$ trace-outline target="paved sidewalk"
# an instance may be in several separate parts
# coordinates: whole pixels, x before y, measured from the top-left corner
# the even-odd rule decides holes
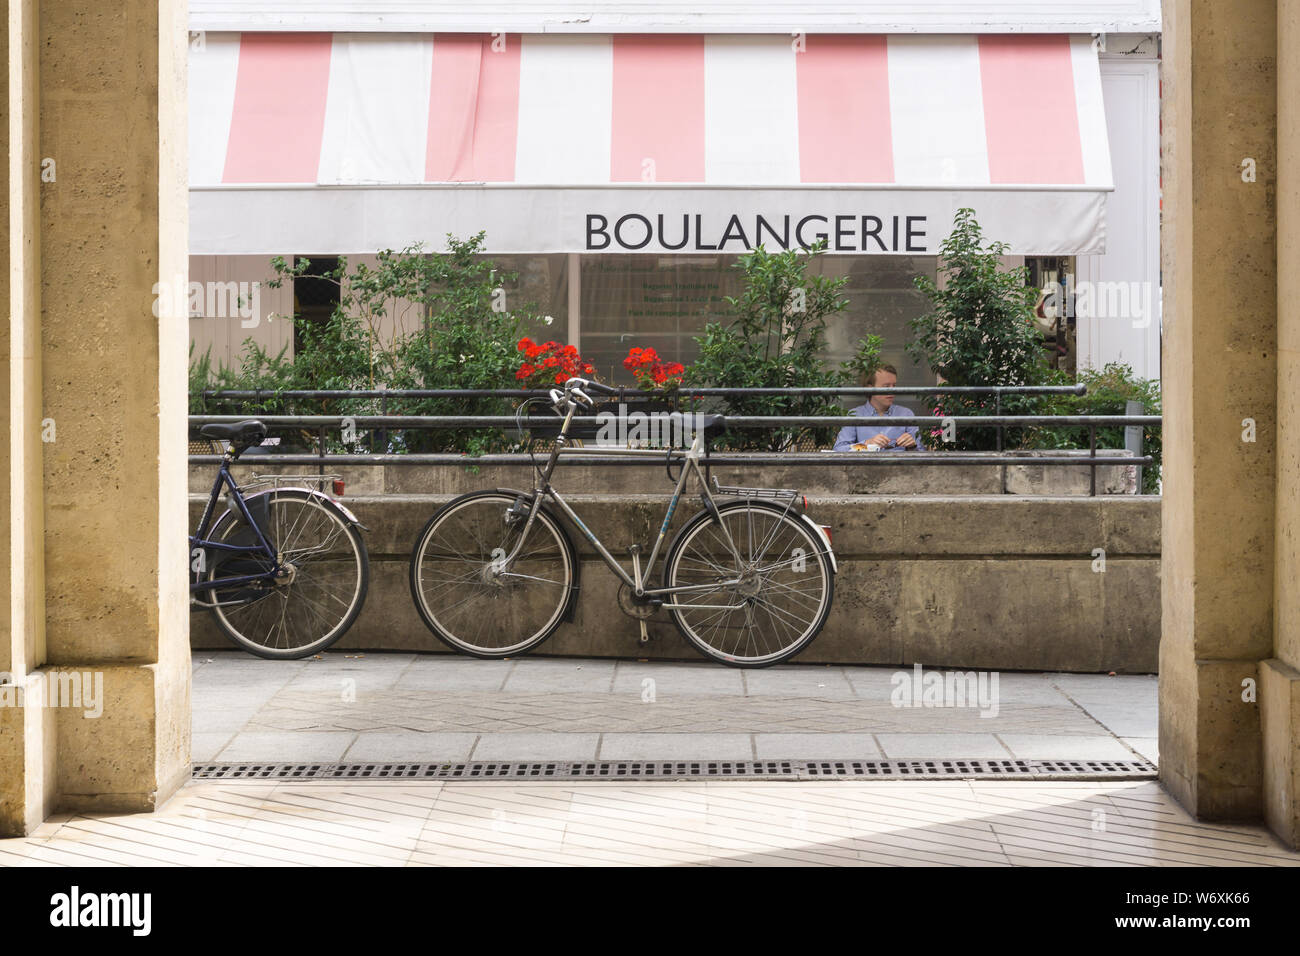
[[[918,687],[916,706],[896,706],[897,675],[915,676],[913,669],[787,665],[763,670],[738,670],[705,663],[667,664],[531,657],[507,661],[486,661],[446,655],[328,653],[321,658],[289,662],[263,661],[239,652],[204,652],[194,656],[193,755],[194,762],[648,760],[854,759],[981,758],[1157,760],[1156,678],[1141,676],[1000,673],[980,706],[928,706]]]
[[[0,839],[0,867],[31,865],[463,865],[468,864],[675,865],[1068,866],[1300,866],[1300,854],[1286,849],[1261,826],[1197,823],[1152,781],[1025,782],[996,781],[628,782],[191,782],[154,814],[57,814],[24,839]]]

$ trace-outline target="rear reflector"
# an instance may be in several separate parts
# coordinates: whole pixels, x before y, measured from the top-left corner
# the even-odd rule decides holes
[[[336,479],[332,481],[333,492],[336,497],[341,497],[344,495],[345,485],[345,481],[341,479]]]

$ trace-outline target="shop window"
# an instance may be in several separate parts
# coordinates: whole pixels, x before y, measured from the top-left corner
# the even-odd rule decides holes
[[[929,300],[915,288],[914,279],[920,274],[935,280],[938,258],[876,255],[842,256],[819,257],[817,268],[828,277],[848,276],[849,281],[841,291],[849,300],[849,308],[828,323],[825,356],[835,366],[851,359],[860,341],[870,333],[883,337],[882,356],[884,363],[898,368],[898,384],[904,386],[923,386],[933,384],[935,378],[926,365],[913,362],[905,348],[913,336],[910,321],[930,310]]]
[[[727,322],[732,318],[724,299],[740,295],[742,282],[735,256],[584,255],[581,260],[580,342],[583,355],[592,361],[606,381],[632,385],[632,378],[620,364],[631,346],[654,347],[664,359],[689,365],[699,356],[695,339],[710,321]],[[848,309],[828,322],[825,357],[834,367],[851,358],[861,338],[872,332],[885,338],[884,359],[898,368],[900,385],[924,385],[934,381],[925,368],[914,365],[904,349],[912,334],[908,320],[925,312],[929,302],[913,287],[915,275],[936,276],[935,257],[865,256],[822,256],[815,265],[827,276],[848,276],[844,291],[850,302]]]
[[[567,345],[569,341],[569,298],[568,255],[562,254],[510,255],[490,254],[483,257],[493,263],[499,275],[514,274],[517,278],[508,282],[500,279],[504,307],[510,310],[527,310],[538,315],[538,321],[526,324],[522,333],[538,341],[553,340]]]
[[[724,297],[739,295],[740,283],[735,256],[586,255],[581,257],[581,351],[607,383],[634,384],[632,376],[621,365],[630,347],[653,347],[663,359],[689,365],[699,356],[694,337],[701,334],[708,322],[729,320]]]

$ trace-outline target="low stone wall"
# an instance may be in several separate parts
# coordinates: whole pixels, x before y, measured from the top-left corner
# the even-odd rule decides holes
[[[810,496],[810,514],[831,527],[839,566],[833,608],[823,631],[797,661],[813,662],[1090,672],[1151,673],[1156,670],[1160,623],[1160,498],[1143,496],[1096,498],[909,496]],[[450,495],[349,496],[345,501],[368,527],[372,582],[362,616],[335,649],[446,650],[419,621],[407,585],[410,548],[427,519]],[[637,623],[616,610],[617,580],[576,533],[582,586],[574,622],[564,624],[536,653],[583,656],[699,660],[699,655],[681,638],[665,611],[650,623],[651,645],[639,647]],[[616,557],[626,558],[626,545],[651,542],[665,510],[667,495],[573,496],[568,499]],[[206,613],[192,615],[192,645],[197,648],[231,647]],[[679,507],[675,528],[695,511],[693,499]],[[191,496],[191,527],[199,520],[203,499]],[[1104,571],[1099,571],[1095,549],[1104,549]]]

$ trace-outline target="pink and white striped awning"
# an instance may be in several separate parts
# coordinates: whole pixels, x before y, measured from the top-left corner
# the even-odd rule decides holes
[[[806,244],[823,235],[840,252],[935,254],[959,207],[974,206],[987,234],[1023,253],[1064,254],[1102,251],[1105,195],[1113,185],[1099,71],[1090,38],[1058,35],[920,36],[560,36],[281,34],[207,34],[190,55],[192,251],[198,253],[361,252],[486,230],[489,248],[501,252],[741,251],[754,245]]]

